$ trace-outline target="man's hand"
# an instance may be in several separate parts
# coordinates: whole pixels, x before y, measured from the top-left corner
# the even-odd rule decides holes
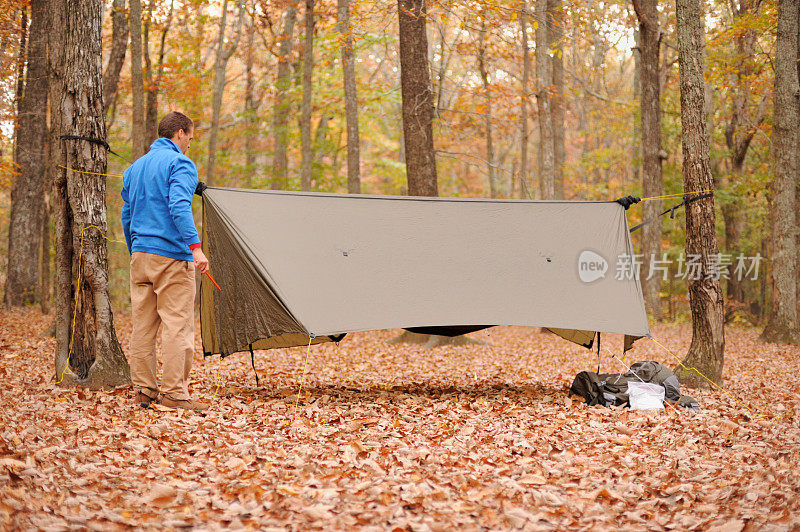
[[[194,263],[195,267],[199,270],[201,274],[205,274],[209,269],[209,261],[205,255],[200,247],[191,250],[194,258]]]

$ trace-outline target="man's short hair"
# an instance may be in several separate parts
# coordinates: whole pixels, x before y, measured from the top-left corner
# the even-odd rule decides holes
[[[158,133],[159,137],[171,139],[176,135],[179,130],[183,130],[187,133],[192,132],[194,125],[193,121],[189,117],[182,113],[177,111],[171,111],[160,120],[158,127]]]

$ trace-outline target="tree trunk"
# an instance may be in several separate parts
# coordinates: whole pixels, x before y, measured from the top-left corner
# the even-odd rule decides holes
[[[285,95],[291,83],[291,65],[294,27],[297,15],[297,8],[294,2],[289,5],[286,12],[279,50],[276,83],[276,93],[273,111],[273,127],[275,138],[275,145],[271,189],[288,189],[288,159],[287,150],[289,127],[288,118],[290,103]]]
[[[48,82],[47,77],[47,0],[33,0],[30,5],[31,16],[29,49],[27,53],[27,74],[23,94],[18,106],[18,126],[15,158],[20,172],[15,178],[11,194],[11,204],[9,224],[7,277],[5,285],[4,302],[6,306],[20,306],[35,303],[40,295],[39,284],[40,280],[39,257],[41,247],[44,177],[46,169],[46,122]]]
[[[338,29],[342,36],[342,56],[347,138],[347,153],[348,193],[355,194],[361,193],[360,165],[360,143],[358,117],[358,107],[355,70],[355,59],[353,35],[350,27],[349,0],[338,0]]]
[[[764,116],[762,111],[759,116],[747,116],[751,90],[752,70],[751,63],[755,45],[756,33],[755,29],[747,29],[735,36],[735,81],[730,88],[732,106],[725,132],[725,138],[731,170],[731,178],[724,181],[723,186],[727,188],[747,180],[745,173],[746,156],[752,139],[757,129],[754,125],[762,123]],[[725,242],[726,252],[735,256],[742,251],[740,240],[745,229],[747,212],[745,203],[738,194],[734,194],[721,208],[725,227]],[[734,24],[741,25],[743,18],[755,15],[760,7],[758,2],[751,3],[746,0],[742,0],[738,5],[732,4],[733,10]],[[744,293],[742,284],[737,276],[731,276],[727,283],[727,296],[734,301],[744,304]],[[753,12],[749,11],[752,4]]]
[[[519,15],[521,35],[521,41],[523,57],[521,88],[520,122],[521,126],[520,168],[518,197],[521,199],[528,199],[530,194],[528,188],[529,179],[528,160],[528,144],[529,136],[528,111],[528,102],[529,98],[528,89],[530,74],[530,59],[527,24],[528,15],[527,0],[523,0]]]
[[[153,67],[150,55],[150,32],[152,20],[152,14],[154,1],[148,2],[147,15],[144,21],[143,30],[143,49],[144,71],[145,113],[144,125],[145,137],[145,146],[150,146],[157,137],[157,91],[155,87],[155,77],[153,71]]]
[[[639,108],[634,110],[631,145],[631,172],[630,183],[638,183],[641,178],[641,157],[642,159],[641,122],[641,40],[639,30],[635,28],[634,33],[635,46],[632,53],[634,61],[633,96],[634,101],[639,101]]]
[[[55,173],[57,283],[56,338],[55,367],[57,381],[66,384],[76,384],[94,388],[130,383],[128,364],[117,340],[108,290],[107,246],[103,237],[106,233],[106,180],[104,176],[74,171],[56,167]],[[103,0],[83,0],[77,3],[66,0],[50,0],[52,21],[50,54],[52,139],[68,134],[104,139],[106,135],[102,92],[101,43]],[[54,162],[84,172],[106,173],[106,149],[96,144],[73,140],[54,143]]]
[[[27,61],[28,47],[27,41],[28,33],[28,14],[27,7],[23,5],[21,12],[20,31],[20,40],[17,59],[16,86],[14,108],[17,113],[17,119],[19,119],[19,107],[23,97],[25,81],[25,69]]]
[[[428,47],[426,29],[427,14],[424,0],[398,0],[399,41],[401,76],[402,109],[408,193],[413,196],[438,196],[438,185],[432,125],[433,119],[433,100],[428,59]]]
[[[313,88],[313,79],[314,57],[313,53],[315,16],[314,15],[314,0],[305,0],[305,20],[304,24],[305,32],[303,60],[303,77],[302,81],[303,91],[301,113],[301,149],[302,153],[301,172],[301,191],[311,191],[312,168],[314,155],[314,147],[312,143],[311,124],[311,104]]]
[[[130,14],[129,18],[131,55],[130,59],[132,102],[132,132],[131,136],[133,160],[137,159],[147,152],[145,128],[144,86],[142,62],[142,15],[141,0],[130,0]]]
[[[252,16],[248,16],[247,33],[248,37],[247,42],[247,51],[245,61],[245,87],[244,114],[247,126],[245,137],[245,165],[244,169],[245,177],[245,188],[252,188],[253,183],[252,178],[256,171],[256,158],[254,138],[257,134],[257,112],[258,104],[255,97],[255,78],[253,73],[255,38],[255,21]]]
[[[724,358],[724,315],[722,291],[709,266],[718,251],[715,230],[714,198],[708,198],[690,203],[686,208],[686,257],[697,257],[701,265],[700,277],[688,279],[688,291],[692,317],[693,331],[691,345],[683,363],[686,367],[696,368],[715,383],[721,383]],[[706,130],[707,124],[704,114],[704,56],[705,46],[703,14],[698,0],[676,0],[677,36],[679,55],[680,89],[684,187],[685,191],[713,189],[713,179],[711,174],[708,138]],[[682,382],[692,385],[706,385],[705,379],[692,370],[678,368],[676,372]]]
[[[548,37],[549,47],[552,54],[552,83],[553,95],[551,101],[551,106],[554,148],[554,186],[556,199],[564,199],[564,166],[566,161],[565,138],[565,102],[563,49],[564,27],[564,17],[562,0],[548,0],[547,10],[548,14]]]
[[[554,144],[550,92],[552,83],[551,64],[548,48],[548,37],[549,29],[546,23],[547,17],[547,0],[536,0],[536,18],[541,22],[536,25],[536,47],[535,52],[537,76],[537,96],[540,136],[539,143],[539,155],[542,162],[539,168],[541,200],[551,200],[555,198]]]
[[[216,178],[215,173],[216,154],[219,130],[219,125],[223,95],[226,82],[226,70],[228,61],[237,48],[241,35],[244,13],[244,0],[236,0],[239,10],[237,26],[234,31],[235,36],[226,48],[225,43],[225,36],[227,16],[227,8],[228,0],[224,0],[220,20],[215,62],[213,70],[212,93],[212,118],[209,136],[209,148],[206,180],[207,186],[214,186]]]
[[[778,20],[775,62],[774,97],[774,121],[772,139],[773,175],[772,192],[773,199],[771,233],[771,273],[773,288],[772,306],[766,326],[760,339],[770,342],[798,342],[797,290],[796,207],[798,128],[798,98],[800,91],[797,66],[798,50],[798,4],[790,0],[778,0]]]
[[[103,96],[104,108],[106,115],[112,106],[116,97],[118,84],[120,73],[124,63],[126,51],[128,46],[129,30],[129,26],[128,17],[126,11],[126,0],[114,0],[111,11],[112,25],[112,45],[107,65],[103,75]]]
[[[484,117],[486,141],[486,164],[491,198],[498,198],[495,172],[494,151],[492,133],[492,101],[486,62],[486,37],[485,14],[481,15],[481,25],[479,35],[478,60],[479,70],[481,78],[485,102]]]
[[[659,27],[658,18],[657,0],[634,0],[633,3],[639,23],[640,61],[641,70],[639,74],[641,86],[641,130],[643,161],[643,195],[647,197],[662,196],[663,192],[662,166],[660,154],[661,148],[661,119],[659,66],[661,31]],[[643,256],[641,282],[647,306],[656,320],[664,319],[660,296],[662,278],[659,274],[650,275],[651,266],[654,260],[659,260],[661,251],[662,228],[661,221],[643,226],[641,237],[641,247]],[[642,218],[646,220],[657,216],[663,209],[662,200],[644,201]]]
[[[43,196],[44,203],[42,224],[41,249],[40,302],[40,309],[43,314],[49,314],[51,311],[51,255],[51,243],[50,220],[52,213],[52,207],[49,181],[47,181],[44,188],[45,192]],[[46,153],[46,164],[50,162],[49,153]],[[42,175],[46,179],[50,174],[46,172]]]

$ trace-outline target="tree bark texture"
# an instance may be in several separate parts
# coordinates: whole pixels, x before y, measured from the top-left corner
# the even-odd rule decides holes
[[[486,63],[486,29],[485,20],[482,16],[479,34],[478,62],[485,102],[484,117],[486,145],[486,164],[491,198],[498,198],[498,193],[495,172],[495,158],[492,134],[492,100],[490,83]]]
[[[305,0],[305,16],[304,27],[305,33],[303,59],[303,76],[302,83],[303,91],[301,109],[301,190],[306,191],[311,191],[312,168],[314,156],[314,147],[312,143],[311,119],[313,84],[314,54],[314,29],[315,23],[314,0]]]
[[[428,46],[426,30],[427,13],[424,0],[398,0],[399,38],[401,77],[402,109],[408,193],[413,196],[438,196],[438,187],[437,172],[433,139],[433,100],[428,59]]]
[[[641,87],[641,131],[643,162],[643,197],[663,196],[663,183],[661,157],[661,120],[659,67],[661,32],[658,20],[657,0],[634,0],[633,3],[639,23],[640,61],[641,70],[639,76]],[[659,293],[661,289],[661,275],[649,275],[652,259],[659,259],[661,252],[662,226],[661,221],[643,226],[641,237],[643,258],[641,279],[646,304],[656,321],[663,319],[663,312]],[[646,220],[656,217],[663,209],[663,202],[659,200],[644,201],[642,218]]]
[[[774,121],[772,137],[772,154],[773,162],[771,248],[772,305],[767,324],[761,336],[763,340],[771,342],[799,342],[800,338],[798,332],[797,299],[796,196],[798,165],[798,121],[800,89],[797,66],[798,51],[798,4],[791,0],[778,0],[778,21],[775,60],[774,103]]]
[[[130,36],[130,46],[131,52],[130,56],[132,105],[132,116],[131,120],[132,128],[131,139],[133,160],[137,159],[147,152],[145,130],[144,83],[143,76],[142,53],[143,49],[142,42],[142,13],[141,0],[130,0],[130,14],[129,18]]]
[[[355,67],[354,39],[350,25],[349,0],[338,0],[338,30],[342,35],[342,53],[343,76],[347,138],[347,155],[348,193],[355,194],[361,193],[360,165],[360,142],[358,118],[358,106]]]
[[[122,385],[130,382],[128,366],[116,336],[108,288],[108,269],[106,235],[106,177],[56,167],[54,183],[56,234],[57,279],[56,342],[55,362],[56,380],[66,384],[76,384],[93,388]],[[106,135],[102,90],[101,36],[103,0],[50,0],[52,20],[50,58],[52,118],[52,137],[68,134],[104,139]],[[105,173],[107,168],[106,151],[102,146],[84,141],[58,141],[53,147],[54,161],[67,167],[84,172]]]
[[[684,366],[697,369],[714,382],[721,383],[724,358],[724,319],[723,298],[719,281],[715,280],[709,267],[712,257],[719,252],[716,239],[714,201],[713,197],[693,202],[686,207],[686,257],[698,256],[702,267],[700,278],[687,280],[693,328],[692,339],[689,350],[683,362]],[[704,114],[705,86],[703,77],[705,44],[703,15],[699,0],[676,0],[677,34],[679,53],[679,66],[684,186],[685,191],[713,189],[713,179],[711,174],[708,138],[706,130],[707,124]],[[681,381],[696,385],[706,385],[706,380],[695,372],[678,367],[677,372]]]
[[[548,34],[549,48],[552,55],[552,89],[551,106],[553,133],[554,152],[554,186],[556,199],[564,199],[564,167],[566,160],[565,137],[565,96],[563,50],[564,28],[565,21],[562,0],[548,0],[547,8],[548,16]]]
[[[634,111],[631,145],[631,174],[630,181],[637,184],[641,178],[641,163],[642,153],[641,128],[641,40],[638,28],[634,30],[634,40],[635,44],[632,55],[634,60],[633,85],[633,100],[639,102],[639,109]]]
[[[119,77],[123,66],[128,45],[129,35],[130,31],[129,26],[128,16],[126,12],[126,0],[114,0],[111,10],[112,28],[112,44],[107,65],[103,75],[103,96],[104,108],[106,115],[116,99]]]
[[[289,127],[288,120],[290,102],[287,101],[286,93],[291,83],[291,66],[294,28],[297,16],[297,7],[295,3],[291,3],[286,11],[283,29],[280,39],[277,73],[275,82],[276,90],[275,104],[273,110],[273,128],[275,139],[274,158],[273,163],[271,189],[288,189],[288,158],[287,151]]]
[[[551,63],[548,48],[549,43],[547,17],[547,0],[536,0],[536,17],[539,22],[536,27],[536,47],[535,51],[537,82],[537,97],[540,134],[539,143],[539,154],[541,161],[539,169],[541,199],[550,200],[555,198],[554,142],[550,93],[552,84]]]
[[[530,75],[530,58],[527,23],[528,17],[528,13],[527,0],[523,0],[521,6],[519,18],[520,22],[522,54],[523,58],[521,87],[520,122],[521,129],[520,162],[520,168],[518,197],[521,199],[529,199],[530,195],[528,187],[529,180],[528,149],[529,134],[528,113],[529,95],[528,90]]]
[[[15,157],[19,170],[12,187],[8,243],[8,264],[3,303],[8,306],[20,306],[35,303],[40,297],[39,282],[41,237],[44,205],[43,198],[47,156],[46,158],[47,68],[47,0],[32,0],[30,7],[31,18],[29,48],[27,54],[27,74],[23,94],[18,106],[18,125]]]
[[[225,78],[228,61],[238,47],[244,15],[244,0],[237,0],[236,4],[239,9],[237,26],[234,30],[234,37],[226,47],[225,40],[228,0],[224,0],[221,13],[215,62],[213,70],[212,93],[212,117],[209,138],[208,159],[206,171],[206,182],[208,186],[214,186],[216,181],[215,169],[221,110],[224,90],[226,82]]]

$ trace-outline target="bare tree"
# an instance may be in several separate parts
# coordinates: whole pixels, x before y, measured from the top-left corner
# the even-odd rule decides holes
[[[432,126],[433,118],[433,96],[431,88],[426,27],[427,16],[425,0],[398,0],[399,36],[402,106],[406,169],[409,195],[418,196],[438,196],[438,185]]]
[[[765,115],[767,101],[765,97],[753,115],[750,109],[752,68],[757,31],[744,23],[745,30],[737,34],[734,40],[736,68],[735,78],[729,89],[731,100],[731,109],[725,129],[725,142],[729,151],[727,159],[731,179],[723,179],[722,187],[729,188],[731,184],[745,182],[745,163],[750,143]],[[733,254],[740,251],[742,235],[745,229],[747,213],[743,199],[736,193],[720,206],[725,228],[725,246],[727,252]],[[761,0],[740,0],[738,6],[735,1],[730,2],[735,24],[756,14],[760,8]],[[727,280],[727,296],[734,301],[744,303],[743,285],[736,275]]]
[[[276,80],[276,93],[273,111],[273,127],[275,138],[275,145],[271,189],[285,189],[288,185],[288,155],[287,157],[289,103],[286,97],[291,81],[291,66],[294,28],[297,15],[297,7],[294,1],[287,8],[284,18],[283,30],[280,39]]]
[[[552,83],[551,64],[548,48],[547,0],[536,0],[536,15],[539,22],[535,30],[536,40],[536,47],[535,52],[537,80],[537,98],[540,136],[539,143],[539,153],[541,164],[539,169],[540,179],[540,191],[542,199],[551,200],[555,198],[555,170],[552,116],[550,92]]]
[[[142,11],[141,0],[130,0],[130,14],[129,18],[131,55],[130,60],[132,92],[132,130],[131,137],[133,152],[133,160],[137,159],[146,153],[147,149],[145,131],[144,84],[142,62]]]
[[[767,324],[761,336],[764,341],[800,343],[800,334],[798,330],[797,295],[796,200],[796,193],[798,169],[797,153],[798,147],[798,122],[800,86],[798,79],[798,4],[791,0],[778,0],[778,20],[775,62],[774,97],[774,121],[772,139],[773,177],[771,192],[773,197],[771,222],[771,273],[773,289],[772,305]]]
[[[523,0],[521,4],[519,17],[521,34],[521,43],[523,55],[522,75],[521,84],[521,103],[520,116],[521,132],[519,190],[519,198],[526,198],[530,192],[527,190],[528,182],[528,145],[529,135],[528,112],[528,87],[530,75],[530,59],[527,24],[528,14],[527,0]]]
[[[226,71],[228,62],[238,46],[241,35],[241,31],[245,10],[244,0],[235,0],[239,9],[236,27],[233,32],[234,36],[230,42],[226,45],[225,35],[226,31],[228,0],[224,0],[220,19],[216,55],[213,70],[212,93],[212,112],[211,129],[209,135],[208,161],[206,171],[206,181],[209,186],[215,185],[215,167],[221,109],[224,90],[226,82]]]
[[[102,87],[101,41],[103,0],[48,0],[51,19],[49,64],[53,158],[72,170],[60,167],[54,169],[55,220],[56,224],[57,289],[55,375],[59,382],[96,388],[130,383],[129,369],[116,336],[108,288],[108,266],[106,240],[106,183],[104,175],[107,165],[105,147],[82,140],[58,141],[61,135],[79,135],[99,139],[106,139]]]
[[[633,0],[633,6],[639,22],[638,35],[639,33],[640,67],[639,78],[641,86],[641,136],[643,160],[643,196],[648,197],[655,197],[663,195],[663,185],[661,153],[661,119],[659,65],[661,34],[658,18],[657,0]],[[663,311],[660,299],[661,279],[660,275],[650,275],[652,261],[657,258],[661,249],[662,227],[660,221],[643,226],[641,237],[643,258],[642,285],[646,303],[654,318],[658,320],[663,319]],[[662,209],[662,200],[654,200],[643,203],[643,219],[655,218]]]
[[[360,145],[358,115],[358,107],[355,70],[354,40],[350,26],[349,0],[338,0],[338,29],[342,36],[342,60],[347,140],[348,193],[355,194],[361,193],[360,164]]]
[[[8,306],[20,306],[36,302],[40,296],[40,265],[39,256],[41,244],[44,204],[43,200],[44,176],[47,161],[45,148],[47,103],[47,0],[32,0],[30,6],[31,19],[29,48],[27,52],[27,73],[18,106],[18,125],[15,158],[19,168],[19,174],[14,181],[11,196],[11,209],[9,222],[8,263],[3,303]]]
[[[310,191],[311,187],[312,167],[314,155],[314,148],[312,144],[311,125],[311,106],[313,87],[314,51],[314,27],[315,23],[314,6],[314,0],[305,0],[305,20],[304,25],[305,33],[303,59],[303,77],[302,81],[303,91],[300,122],[301,130],[301,190]]]
[[[126,0],[114,0],[111,10],[112,28],[112,44],[106,68],[103,75],[103,95],[104,107],[106,114],[113,107],[116,97],[119,78],[121,70],[123,66],[128,45],[129,33],[130,32],[128,18],[126,11]]]
[[[481,24],[479,33],[478,54],[478,62],[485,102],[484,116],[486,143],[486,162],[491,198],[497,198],[497,186],[495,172],[495,157],[493,145],[492,130],[492,103],[491,90],[486,62],[486,23],[485,19],[486,15],[485,11],[481,13]]]
[[[547,9],[548,43],[550,52],[552,56],[551,62],[552,70],[552,91],[551,106],[554,150],[554,186],[556,199],[564,199],[564,167],[566,160],[565,133],[565,113],[566,99],[564,80],[563,46],[564,32],[564,16],[562,0],[548,0]]]
[[[144,29],[145,88],[146,96],[145,129],[147,136],[146,144],[149,146],[157,137],[158,106],[158,97],[161,80],[163,76],[166,44],[166,38],[171,26],[174,9],[174,0],[171,0],[167,18],[161,32],[157,60],[154,68],[149,54],[150,30],[152,23],[152,13],[154,2],[150,2],[148,8],[148,15]]]
[[[719,281],[711,269],[711,262],[719,252],[716,240],[714,202],[713,197],[691,202],[686,208],[686,256],[698,258],[701,268],[698,276],[693,276],[687,281],[693,328],[691,345],[683,363],[685,367],[695,367],[714,382],[721,383],[724,360],[724,322],[723,299]],[[699,0],[676,0],[677,30],[679,58],[684,191],[713,189],[713,179],[711,174],[707,124],[704,113],[705,103],[704,64],[705,43],[703,15]],[[694,371],[687,371],[683,367],[676,370],[682,382],[697,385],[706,385],[704,379]]]

